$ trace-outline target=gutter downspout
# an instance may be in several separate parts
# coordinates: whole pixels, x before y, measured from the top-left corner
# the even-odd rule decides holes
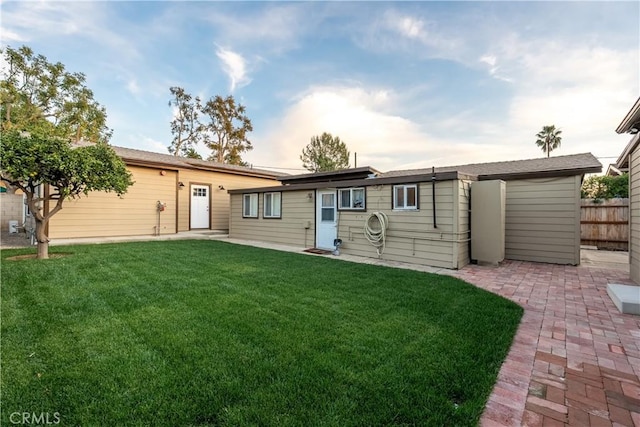
[[[432,176],[431,180],[432,184],[432,196],[433,218],[433,224],[434,228],[437,228],[436,213],[436,196],[435,192],[436,186],[436,179],[435,168],[433,165],[432,170]]]

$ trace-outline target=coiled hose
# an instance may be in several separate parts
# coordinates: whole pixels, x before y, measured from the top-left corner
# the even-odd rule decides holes
[[[382,255],[385,249],[386,241],[386,231],[388,227],[388,218],[386,214],[382,212],[372,212],[365,221],[364,232],[366,239],[374,246],[379,257]],[[378,227],[375,227],[377,222]]]

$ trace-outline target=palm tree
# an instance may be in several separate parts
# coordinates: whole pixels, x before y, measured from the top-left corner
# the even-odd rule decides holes
[[[561,144],[561,139],[560,134],[563,132],[559,129],[556,129],[554,125],[548,126],[543,126],[542,131],[536,134],[537,139],[536,144],[546,153],[548,158],[550,156],[550,152],[557,148],[559,148]]]

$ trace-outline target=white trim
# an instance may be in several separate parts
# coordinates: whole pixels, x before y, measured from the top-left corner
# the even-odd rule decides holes
[[[417,211],[419,204],[419,196],[418,194],[419,188],[417,184],[402,184],[398,185],[393,185],[393,210],[402,211]],[[415,190],[414,193],[415,196],[414,205],[408,205],[408,200],[407,196],[408,194],[407,189],[412,188]],[[396,189],[402,187],[403,189],[403,200],[402,206],[398,206],[398,202]]]
[[[366,210],[366,191],[365,187],[355,187],[351,188],[346,188],[338,189],[338,193],[337,197],[338,207],[339,210]],[[362,191],[362,206],[355,207],[354,204],[354,194],[353,196],[354,191]],[[345,192],[348,191],[350,195],[349,197],[350,201],[350,206],[346,207],[342,205],[342,192]]]
[[[259,200],[258,193],[244,193],[242,200],[242,218],[258,218],[258,202]],[[245,199],[249,196],[249,208],[250,212],[247,214],[245,210],[246,205],[245,204]]]
[[[263,194],[263,218],[267,218],[272,219],[277,218],[281,218],[281,203],[282,199],[281,192],[267,192]],[[267,196],[270,196],[270,206],[269,206],[271,213],[270,215],[267,215]]]

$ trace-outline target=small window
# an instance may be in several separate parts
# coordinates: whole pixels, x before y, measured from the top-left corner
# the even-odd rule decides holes
[[[417,184],[412,185],[397,185],[393,187],[393,209],[402,210],[418,210],[418,193]]]
[[[339,209],[344,210],[365,210],[365,188],[352,188],[350,189],[342,189],[338,190],[339,194]]]
[[[243,218],[258,218],[258,193],[253,193],[251,194],[243,194]]]
[[[282,193],[278,192],[273,193],[264,193],[264,205],[263,218],[280,218],[281,214],[281,194]]]

